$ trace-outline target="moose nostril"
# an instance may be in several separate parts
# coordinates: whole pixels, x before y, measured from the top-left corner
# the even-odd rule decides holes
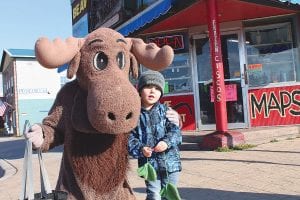
[[[126,120],[130,119],[131,117],[132,119],[132,115],[133,115],[131,111],[126,117]]]
[[[116,119],[115,115],[111,112],[108,113],[108,118],[112,120],[116,120]]]

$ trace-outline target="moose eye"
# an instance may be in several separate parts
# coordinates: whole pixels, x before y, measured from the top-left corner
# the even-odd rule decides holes
[[[116,60],[118,65],[120,69],[123,69],[125,65],[125,57],[123,52],[119,52],[117,55]]]
[[[108,63],[108,59],[107,54],[106,56],[103,52],[99,52],[95,55],[94,60],[94,65],[96,69],[101,70],[105,69]]]

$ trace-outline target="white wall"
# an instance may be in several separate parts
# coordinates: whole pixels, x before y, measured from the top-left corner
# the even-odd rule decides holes
[[[55,99],[56,95],[60,88],[60,75],[57,71],[57,69],[47,69],[43,67],[36,61],[17,60],[16,63],[17,79],[18,99]]]

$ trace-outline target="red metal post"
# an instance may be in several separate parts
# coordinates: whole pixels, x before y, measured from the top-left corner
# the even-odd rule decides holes
[[[215,116],[216,122],[216,130],[222,132],[227,131],[227,116],[226,101],[225,90],[224,75],[222,55],[220,35],[218,17],[217,0],[206,0],[207,7],[208,19],[208,26],[210,46],[211,60],[212,68],[213,86],[215,98],[214,99]]]

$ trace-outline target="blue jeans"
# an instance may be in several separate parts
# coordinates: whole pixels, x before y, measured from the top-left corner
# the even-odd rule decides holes
[[[160,193],[161,189],[169,182],[175,185],[177,185],[179,178],[179,172],[168,173],[168,175],[167,176],[166,172],[157,172],[157,180],[155,181],[145,181],[146,187],[146,193],[147,195],[146,200],[159,200],[164,199],[166,198],[161,198]]]

